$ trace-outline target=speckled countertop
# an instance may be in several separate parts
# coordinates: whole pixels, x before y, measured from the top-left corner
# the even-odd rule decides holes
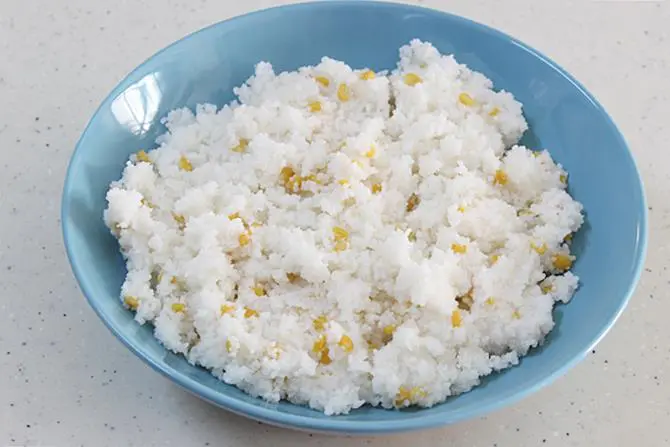
[[[162,446],[366,446],[443,445],[472,447],[573,446],[670,446],[670,302],[666,298],[670,276],[667,270],[670,245],[670,206],[667,200],[670,183],[669,121],[670,79],[670,1],[618,0],[542,1],[425,0],[422,4],[451,11],[504,30],[546,53],[582,81],[607,108],[630,142],[646,185],[650,214],[650,249],[642,282],[623,317],[594,353],[559,381],[520,403],[486,417],[442,429],[384,438],[339,438],[311,435],[265,426],[234,416],[203,402],[156,374],[114,339],[89,308],[73,280],[62,246],[59,217],[59,201],[66,164],[78,137],[99,102],[127,72],[158,49],[192,31],[221,19],[284,2],[257,0],[127,0],[111,1],[1,0],[0,5],[0,379],[0,446]]]

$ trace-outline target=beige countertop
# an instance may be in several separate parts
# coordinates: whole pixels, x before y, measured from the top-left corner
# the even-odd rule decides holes
[[[419,0],[420,4],[453,12],[508,32],[548,55],[582,81],[608,109],[631,145],[646,185],[650,214],[650,249],[641,283],[622,318],[593,354],[555,383],[518,404],[482,418],[445,428],[381,438],[338,438],[304,434],[257,424],[216,408],[197,399],[157,374],[116,341],[87,305],[72,276],[61,244],[59,201],[67,162],[79,135],[100,101],[128,71],[168,43],[209,24],[249,11],[287,2],[266,0],[133,0],[3,0],[0,4],[0,320],[0,445],[59,446],[324,446],[368,446],[441,445],[475,447],[670,446],[670,304],[665,295],[670,279],[667,269],[670,244],[670,151],[666,150],[670,137],[670,1],[614,0],[545,1]]]

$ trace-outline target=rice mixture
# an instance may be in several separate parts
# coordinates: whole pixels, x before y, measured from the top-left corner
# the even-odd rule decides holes
[[[515,364],[553,328],[552,307],[556,301],[568,302],[579,283],[571,272],[570,236],[582,225],[582,206],[566,193],[567,174],[546,152],[515,145],[527,127],[520,105],[509,93],[493,91],[491,81],[436,50],[431,44],[416,40],[401,48],[398,68],[389,74],[357,69],[325,57],[319,65],[276,75],[269,63],[258,63],[253,77],[235,91],[239,100],[219,110],[211,105],[173,111],[163,120],[169,130],[158,139],[159,148],[131,156],[120,181],[113,183],[107,195],[106,223],[118,238],[129,269],[120,297],[139,323],[153,323],[156,337],[169,349],[206,368],[223,381],[269,401],[285,399],[333,414],[345,413],[366,403],[385,407],[430,406],[477,386],[481,377]]]

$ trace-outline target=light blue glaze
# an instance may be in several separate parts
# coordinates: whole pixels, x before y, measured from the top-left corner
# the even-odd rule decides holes
[[[113,333],[145,362],[191,392],[228,410],[273,424],[314,431],[350,433],[385,433],[439,426],[478,416],[512,403],[550,383],[583,358],[615,322],[631,296],[642,266],[647,242],[646,204],[640,179],[627,145],[606,112],[576,80],[541,54],[509,36],[462,18],[418,7],[360,1],[336,1],[282,7],[254,13],[214,25],[189,36],[151,57],[119,84],[103,102],[80,139],[69,166],[62,201],[62,225],[67,252],[76,277],[90,304]],[[363,407],[346,416],[326,417],[322,413],[288,403],[268,404],[214,379],[207,371],[189,365],[183,358],[169,353],[154,339],[150,326],[139,327],[117,299],[125,270],[116,242],[102,222],[106,188],[112,180],[119,178],[127,156],[141,148],[153,148],[155,137],[165,130],[158,120],[172,109],[210,101],[220,106],[232,100],[232,88],[251,75],[255,62],[269,60],[278,72],[317,63],[324,54],[345,61],[355,67],[368,66],[376,70],[394,68],[398,48],[414,37],[433,42],[440,51],[455,54],[459,61],[491,78],[498,89],[510,90],[522,104],[531,129],[523,141],[533,148],[549,148],[553,157],[570,172],[570,193],[584,204],[588,221],[573,242],[578,258],[574,270],[582,279],[582,286],[571,304],[555,309],[556,326],[543,347],[532,352],[519,366],[487,378],[477,389],[429,409],[394,411]]]

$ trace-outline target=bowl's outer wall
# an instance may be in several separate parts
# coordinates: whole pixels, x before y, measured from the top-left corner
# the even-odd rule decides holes
[[[435,11],[409,6],[355,1],[316,3],[277,8],[242,16],[199,31],[155,55],[128,76],[102,104],[82,136],[70,164],[63,195],[62,214],[65,242],[75,276],[93,308],[117,337],[154,368],[196,394],[229,410],[271,423],[305,429],[354,433],[378,433],[416,429],[445,424],[482,414],[515,401],[550,382],[580,360],[613,324],[631,295],[640,272],[646,245],[646,207],[639,175],[624,140],[600,105],[572,78],[541,55],[508,36],[468,20]],[[272,62],[277,72],[319,62],[324,55],[342,60],[355,67],[369,67],[375,70],[394,68],[399,47],[414,38],[430,41],[443,53],[454,53],[459,61],[491,78],[497,88],[512,92],[522,104],[531,128],[522,141],[532,148],[549,148],[552,155],[570,173],[570,192],[585,206],[587,222],[573,242],[578,259],[573,269],[582,279],[582,286],[571,304],[555,309],[557,325],[543,346],[524,358],[521,365],[490,377],[472,391],[431,409],[397,411],[363,408],[344,416],[326,417],[322,413],[283,402],[276,404],[262,402],[213,378],[207,371],[189,365],[183,358],[169,353],[154,339],[150,325],[139,326],[119,302],[119,290],[126,272],[117,244],[102,222],[106,191],[111,181],[119,178],[128,155],[138,150],[156,147],[154,139],[165,130],[159,119],[172,109],[207,102],[220,106],[233,100],[232,89],[252,74],[254,64],[261,60]]]

